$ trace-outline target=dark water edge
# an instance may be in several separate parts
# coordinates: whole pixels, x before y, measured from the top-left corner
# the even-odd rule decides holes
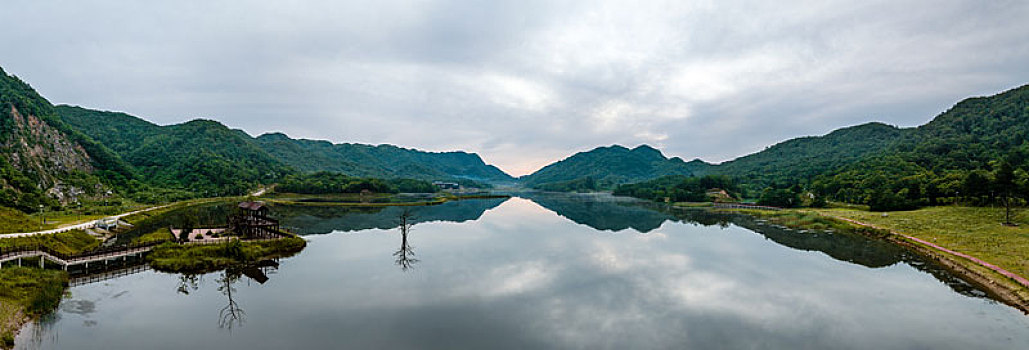
[[[825,232],[799,232],[776,227],[746,216],[691,210],[668,210],[615,199],[574,196],[553,196],[456,202],[431,207],[407,208],[411,226],[403,233],[399,209],[308,208],[276,212],[286,224],[304,229],[312,243],[300,256],[282,260],[280,268],[260,271],[261,278],[226,271],[199,276],[168,275],[147,271],[72,288],[72,295],[53,316],[25,329],[18,339],[19,348],[218,348],[241,349],[294,347],[405,348],[875,348],[898,349],[937,348],[1029,348],[1029,323],[1023,315],[986,297],[985,293],[905,249],[859,236]],[[143,336],[150,329],[160,329],[159,335]]]

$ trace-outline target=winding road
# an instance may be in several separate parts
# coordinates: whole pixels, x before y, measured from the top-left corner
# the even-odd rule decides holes
[[[0,234],[0,239],[9,238],[27,237],[32,236],[58,233],[73,230],[80,229],[82,230],[94,228],[97,220],[92,220],[83,223],[46,230],[31,232],[4,234]],[[174,203],[133,211],[107,217],[107,218],[119,219],[132,215],[144,212],[165,208],[173,205],[177,203]],[[262,188],[250,194],[251,197],[258,197],[266,193],[269,188]]]

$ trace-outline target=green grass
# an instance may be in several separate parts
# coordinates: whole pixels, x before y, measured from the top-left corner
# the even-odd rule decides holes
[[[161,241],[170,241],[174,239],[173,235],[168,228],[161,228],[154,232],[149,233],[133,239],[131,243],[138,244],[142,244]]]
[[[137,206],[120,206],[85,208],[81,210],[71,210],[52,212],[46,212],[42,214],[36,213],[27,214],[15,209],[0,206],[0,234],[27,232],[54,229],[91,221],[108,216],[128,211],[137,210],[145,207]],[[45,224],[40,223],[45,218]]]
[[[859,234],[874,237],[883,237],[890,234],[889,232],[856,225],[851,223],[820,215],[817,213],[799,210],[784,210],[778,211],[754,209],[731,209],[732,211],[746,214],[764,219],[771,223],[799,230],[810,230],[844,232]]]
[[[38,218],[34,218],[15,209],[4,207],[0,207],[0,234],[35,231],[39,229],[39,225],[40,223]]]
[[[835,209],[822,209],[817,212],[851,219],[889,229],[931,242],[950,249],[970,255],[994,264],[1024,277],[1029,277],[1029,211],[1023,210],[1012,220],[1020,225],[1016,227],[1005,226],[1001,224],[1004,220],[1004,212],[1002,208],[944,206],[927,208],[911,211],[880,213],[857,210]]]
[[[713,207],[714,204],[711,202],[675,202],[673,205],[677,207],[696,208]]]
[[[70,231],[52,234],[13,238],[0,238],[0,248],[33,247],[40,246],[44,246],[56,252],[64,254],[75,254],[97,248],[101,244],[100,240],[86,233],[82,230],[72,230]]]
[[[241,242],[237,240],[222,244],[204,245],[182,245],[175,243],[167,243],[157,246],[148,257],[151,267],[158,271],[178,273],[203,273],[254,262],[259,260],[292,255],[302,250],[306,245],[306,241],[299,237],[290,237],[277,240],[254,242]]]
[[[13,346],[14,335],[21,325],[23,316],[36,317],[52,311],[57,307],[64,294],[65,287],[68,281],[67,272],[23,267],[5,267],[0,270],[0,339],[0,348],[9,348]]]

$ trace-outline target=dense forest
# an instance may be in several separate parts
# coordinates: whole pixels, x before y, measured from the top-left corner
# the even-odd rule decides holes
[[[698,165],[691,168],[696,174],[714,174],[730,176],[736,179],[744,196],[769,205],[794,206],[804,203],[818,205],[830,201],[869,205],[874,210],[900,210],[945,203],[1019,205],[1029,195],[1029,86],[1023,86],[994,96],[966,99],[921,127],[902,129],[879,123],[872,123],[841,129],[823,136],[799,138],[783,142],[756,153],[717,165]]]
[[[376,146],[350,143],[335,144],[325,141],[294,139],[280,133],[269,133],[256,138],[257,144],[274,157],[302,172],[330,171],[361,177],[396,178],[407,178],[433,181],[438,180],[456,181],[467,180],[474,182],[514,182],[512,177],[494,166],[486,164],[477,154],[462,152],[427,152],[390,145],[380,145]]]
[[[439,190],[431,183],[423,180],[407,179],[390,179],[386,180],[375,178],[365,178],[353,177],[333,172],[317,172],[312,173],[286,176],[276,187],[276,191],[280,192],[310,194],[360,193],[364,191],[375,193],[433,193]]]
[[[271,183],[295,171],[260,149],[249,136],[240,131],[230,129],[215,121],[199,120],[168,126],[158,126],[122,113],[96,111],[77,107],[58,106],[57,111],[65,121],[111,148],[136,169],[151,185],[161,188],[177,189],[204,196],[223,195],[242,195],[261,184]],[[137,199],[147,201],[146,197]]]

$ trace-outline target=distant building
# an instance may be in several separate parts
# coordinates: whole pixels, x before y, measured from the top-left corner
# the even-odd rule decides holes
[[[96,221],[95,226],[97,228],[106,230],[110,231],[110,230],[118,228],[119,219],[112,217],[103,218]]]
[[[456,190],[460,189],[460,185],[458,183],[446,182],[439,181],[435,181],[434,180],[433,185],[442,190],[446,190],[450,189],[452,190]]]
[[[713,188],[706,191],[706,195],[716,201],[716,202],[733,200],[732,199],[731,195],[726,191],[722,189],[717,188]]]

